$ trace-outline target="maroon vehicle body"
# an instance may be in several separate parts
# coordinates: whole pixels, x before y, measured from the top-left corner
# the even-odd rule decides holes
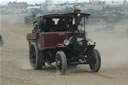
[[[37,40],[38,42],[39,44],[40,42],[40,50],[54,49],[55,48],[60,44],[62,44],[64,40],[69,38],[69,37],[73,35],[73,33],[71,32],[45,32],[47,33],[43,32],[41,33],[30,33],[27,35],[27,39],[29,43],[29,48],[31,45],[32,40]]]

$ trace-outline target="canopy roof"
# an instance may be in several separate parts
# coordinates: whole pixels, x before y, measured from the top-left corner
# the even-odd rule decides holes
[[[68,18],[72,17],[77,13],[65,13],[61,14],[50,14],[41,16],[39,17],[48,18]],[[91,14],[85,13],[79,13],[81,17],[89,17],[90,15]]]

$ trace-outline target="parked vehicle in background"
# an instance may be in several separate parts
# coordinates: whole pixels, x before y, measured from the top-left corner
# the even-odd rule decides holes
[[[2,35],[0,35],[0,47],[2,47],[4,43],[2,37]]]
[[[36,16],[41,13],[42,15],[42,13],[41,9],[40,9],[34,8],[36,9],[32,9],[30,14],[24,17],[24,23],[27,24],[34,23],[32,22],[36,20]]]

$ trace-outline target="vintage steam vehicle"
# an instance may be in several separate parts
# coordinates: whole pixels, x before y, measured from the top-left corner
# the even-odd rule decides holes
[[[101,57],[99,51],[95,49],[96,43],[88,39],[87,40],[85,29],[85,19],[86,19],[91,15],[86,13],[81,13],[80,10],[73,10],[75,11],[70,13],[56,14],[50,14],[42,16],[39,16],[35,22],[32,24],[34,24],[34,28],[32,31],[32,33],[28,33],[27,35],[27,39],[29,43],[29,56],[30,62],[34,69],[41,69],[46,63],[51,64],[55,62],[57,71],[61,74],[65,74],[66,70],[68,66],[75,66],[79,64],[89,64],[90,68],[92,72],[98,72],[101,66]],[[42,30],[42,27],[44,30],[45,31],[40,31]],[[42,26],[43,23],[43,27]]]

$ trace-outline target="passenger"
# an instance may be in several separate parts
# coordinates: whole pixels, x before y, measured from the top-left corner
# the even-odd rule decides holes
[[[58,20],[58,25],[63,25],[64,22],[62,18],[60,18],[59,22]]]
[[[40,21],[40,32],[46,32],[46,19],[42,19],[44,20]]]
[[[47,20],[47,27],[46,31],[49,32],[50,32],[51,27],[53,27],[53,22],[51,18]]]
[[[55,25],[55,21],[52,21],[52,25],[54,26]]]
[[[56,32],[57,30],[56,31],[55,21],[52,21],[51,26],[49,30],[51,32]]]
[[[64,20],[61,18],[60,19],[58,22],[58,27],[59,27],[58,31],[65,31],[66,30],[65,27],[66,29],[66,24]]]

